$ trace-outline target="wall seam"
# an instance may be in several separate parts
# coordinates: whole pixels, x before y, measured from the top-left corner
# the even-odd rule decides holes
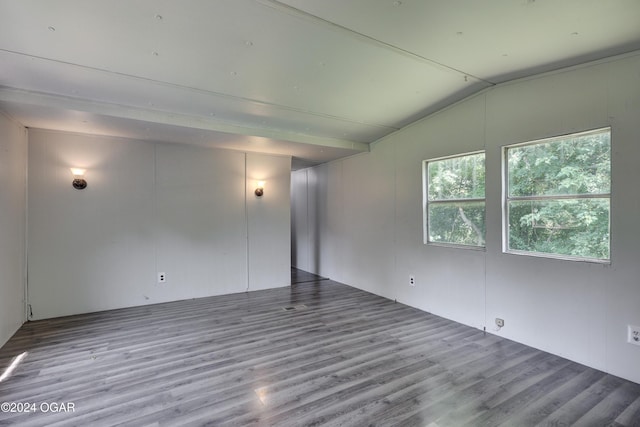
[[[29,298],[29,277],[28,273],[29,252],[28,248],[29,236],[29,230],[28,226],[29,222],[29,197],[28,186],[29,164],[29,133],[28,128],[24,128],[25,145],[24,152],[25,157],[24,194],[25,199],[24,224],[23,239],[24,237],[24,250],[23,281],[24,300],[23,309],[23,321],[29,321],[31,311],[29,308],[30,303]]]
[[[310,192],[309,179],[309,169],[305,170],[305,174],[306,200],[305,199],[306,205],[306,228],[307,243],[306,263],[308,272],[315,272],[311,267],[311,256],[313,243],[311,237],[310,226],[311,218],[309,207],[309,196]]]
[[[245,151],[244,156],[244,204],[245,216],[246,248],[246,275],[247,281],[246,288],[245,292],[248,292],[250,288],[250,251],[249,228],[248,199],[247,184],[248,186],[247,175],[247,160],[248,155]]]
[[[159,243],[159,230],[158,223],[159,225],[158,212],[158,186],[157,175],[158,167],[157,150],[158,144],[154,142],[153,147],[153,188],[154,190],[152,203],[153,209],[153,218],[155,225],[154,236],[155,234],[154,255],[155,270],[156,276],[153,283],[157,284],[158,278],[158,274],[159,266],[158,257],[159,249],[158,251]]]
[[[398,227],[397,214],[398,210],[397,183],[397,148],[398,144],[393,144],[393,205],[394,203],[393,210],[394,219],[393,226],[393,245],[394,267],[394,276],[392,277],[398,278],[399,274],[397,262],[398,260]],[[393,297],[395,302],[397,299],[397,295]],[[396,289],[398,288],[392,284],[393,288]]]
[[[486,249],[486,235],[485,238],[484,265],[483,290],[483,295],[484,299],[483,304],[483,331],[487,332],[486,331],[487,321],[487,267],[488,253]],[[485,155],[485,234],[486,232],[486,161],[487,139],[487,93],[484,94],[483,117],[483,147]],[[502,210],[501,208],[501,216],[502,214]],[[502,234],[502,230],[500,233]]]

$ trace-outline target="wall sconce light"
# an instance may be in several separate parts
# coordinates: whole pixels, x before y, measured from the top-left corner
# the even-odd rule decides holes
[[[258,181],[257,187],[255,190],[255,195],[258,197],[262,197],[264,193],[264,189],[265,183],[264,181]]]
[[[77,168],[72,168],[70,169],[74,179],[73,178],[72,184],[73,188],[80,190],[84,189],[87,187],[87,183],[85,179],[84,180],[84,175],[86,171],[85,169]]]

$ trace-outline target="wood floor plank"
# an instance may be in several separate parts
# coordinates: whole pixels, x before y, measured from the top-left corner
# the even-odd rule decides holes
[[[479,412],[473,412],[468,415],[482,414],[491,409],[482,401],[486,398],[493,398],[508,390],[518,386],[523,387],[519,383],[533,380],[544,374],[545,370],[555,367],[560,362],[553,356],[542,353],[533,353],[532,357],[527,358],[516,364],[504,368],[490,376],[479,380],[475,377],[471,377],[466,380],[460,381],[455,377],[449,377],[450,382],[437,389],[428,388],[426,392],[420,388],[417,395],[403,395],[403,401],[393,405],[378,417],[384,425],[419,425],[426,421],[435,422],[465,403],[474,403],[480,400],[476,405]]]
[[[577,420],[576,425],[588,426],[597,425],[608,425],[613,423],[623,411],[627,409],[636,399],[636,397],[640,392],[640,385],[624,382],[617,388],[613,390],[606,396],[595,406],[585,414]]]
[[[582,392],[541,421],[538,425],[573,425],[585,414],[601,402],[603,398],[626,382],[619,378],[610,375],[606,375],[597,381],[587,386]]]
[[[616,427],[627,426],[640,427],[640,396],[635,401],[628,406],[616,419],[616,420],[612,425]]]
[[[640,413],[640,386],[567,360],[305,272],[292,270],[292,287],[221,296],[28,322],[0,350],[0,369],[4,370],[16,356],[26,351],[27,356],[9,379],[0,383],[0,402],[74,403],[76,412],[0,413],[0,426],[175,426],[409,426],[514,425],[593,425],[637,426]]]
[[[556,387],[537,400],[528,402],[525,408],[520,409],[517,414],[512,415],[502,426],[527,426],[536,425],[551,414],[576,396],[591,384],[599,380],[606,375],[602,372],[584,367],[583,371],[577,375],[570,378],[558,387]]]

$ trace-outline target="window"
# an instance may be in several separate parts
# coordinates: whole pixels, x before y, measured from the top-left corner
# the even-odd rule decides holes
[[[506,147],[504,153],[506,185],[505,198],[505,251],[569,259],[605,261],[610,259],[610,129],[607,128]]]
[[[423,161],[424,189],[424,225],[425,243],[431,243],[461,245],[476,247],[484,247],[485,243],[485,153],[473,153],[454,157]]]

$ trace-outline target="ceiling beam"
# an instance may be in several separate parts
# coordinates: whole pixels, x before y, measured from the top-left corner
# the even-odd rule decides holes
[[[339,148],[365,152],[369,151],[369,144],[342,139],[323,137],[271,129],[250,127],[204,117],[130,106],[72,97],[7,87],[0,87],[0,101],[85,112],[107,116],[135,120],[142,122],[176,126],[202,130],[222,132],[232,134],[261,137],[323,147]]]

